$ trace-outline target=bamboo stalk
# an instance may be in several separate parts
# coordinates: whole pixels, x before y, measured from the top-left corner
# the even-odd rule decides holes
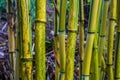
[[[46,19],[46,0],[36,0],[36,14],[35,29],[35,37],[36,35],[35,40],[35,54],[36,52],[35,57],[36,61],[35,59],[36,63],[36,80],[46,80],[46,62],[45,58],[46,60],[45,47],[45,33]]]
[[[20,55],[22,51],[21,48],[21,39],[22,41],[21,36],[21,32],[22,34],[20,27],[21,29],[21,25],[20,20],[21,22],[20,18],[21,16],[20,11],[21,13],[20,8],[20,0],[18,0],[16,1],[17,9],[17,18],[16,31],[16,35],[17,33],[16,38],[16,61],[15,65],[16,65],[15,71],[14,75],[15,74],[14,78],[15,80],[19,80],[21,76],[20,71],[21,71],[20,62],[21,64],[20,59]]]
[[[116,9],[117,5],[116,7],[117,3],[117,0],[111,0],[111,14],[110,23],[108,37],[108,44],[107,57],[107,70],[108,76],[108,80],[114,80],[113,69],[113,58],[112,60],[113,56],[112,58],[113,52],[113,48],[114,34],[114,29],[115,25],[116,21],[115,23],[116,19],[116,11],[117,13]]]
[[[55,31],[54,36],[54,49],[56,57],[56,62],[55,65],[56,63],[55,74],[55,80],[58,80],[60,68],[60,60],[59,47],[59,39],[58,35],[59,25],[59,14],[56,9],[55,7],[55,16],[54,21],[55,19],[54,26],[54,33]],[[54,3],[58,10],[59,8],[60,10],[60,0],[55,0],[55,3]]]
[[[65,70],[66,60],[66,56],[65,52],[66,54],[65,49],[65,26],[66,20],[65,22],[66,18],[66,6],[67,0],[61,0],[60,3],[60,18],[59,22],[60,20],[59,25],[59,47],[60,61],[60,67],[59,80],[64,80],[65,78]]]
[[[96,23],[96,27],[97,25],[96,30],[95,37],[93,47],[93,61],[94,65],[93,63],[94,67],[94,80],[99,80],[99,76],[100,78],[99,73],[99,68],[98,65],[99,65],[98,61],[99,63],[98,58],[99,58],[98,53],[98,35],[100,34],[98,34],[101,22],[100,24],[101,17],[102,7],[103,0],[99,0],[99,6],[97,14],[98,15]]]
[[[93,63],[94,67],[94,80],[99,80],[99,75],[98,62],[98,43],[97,45],[98,41],[98,33],[96,31],[95,38],[93,48],[93,61],[94,65]]]
[[[96,30],[96,24],[97,18],[97,14],[99,6],[99,0],[93,0],[91,7],[90,17],[89,20],[90,18],[89,23],[88,34],[87,41],[85,49],[85,56],[83,64],[83,71],[82,76],[82,80],[89,80],[90,74],[90,66],[92,54],[92,50],[93,46],[94,38]]]
[[[78,22],[78,16],[79,4],[79,0],[70,0],[70,4],[69,19],[69,23],[68,27],[69,25],[68,30],[68,40],[67,47],[66,62],[66,69],[65,80],[73,80],[74,78],[74,60],[76,45],[76,38],[77,34]]]
[[[9,53],[10,63],[11,67],[10,80],[13,80],[14,76],[15,66],[15,60],[16,62],[15,57],[15,42],[14,29],[14,19],[13,6],[13,0],[8,0],[8,4],[7,2],[8,6],[8,14],[9,12],[8,17],[8,41]]]
[[[20,0],[18,0],[16,1],[17,5],[17,26],[16,30],[17,34],[16,41],[16,54],[17,52],[16,57],[16,68],[15,72],[16,76],[15,74],[15,80],[23,79],[22,78],[22,72],[21,74],[22,70],[22,63],[21,59],[20,59],[23,52],[22,53],[23,49],[22,44],[23,46],[22,39],[23,34],[22,29],[22,27],[21,20],[22,22],[21,15],[22,17],[21,12],[21,4]]]
[[[99,69],[101,72],[101,63],[102,57],[103,49],[105,45],[106,36],[107,24],[106,26],[107,22],[108,9],[109,5],[109,0],[104,0],[103,11],[102,15],[103,13],[102,20],[100,29],[99,42],[98,47],[100,48],[98,50],[100,58],[99,59]]]
[[[117,24],[118,22],[117,31],[117,39],[116,37],[117,40],[116,47],[115,60],[115,74],[114,72],[115,76],[114,74],[114,80],[120,80],[120,14],[119,16],[120,12],[120,8],[119,10],[120,4],[120,0],[117,0]]]
[[[32,56],[31,47],[31,43],[30,39],[31,41],[30,36],[30,27],[29,22],[30,24],[29,19],[30,19],[29,16],[29,10],[28,1],[22,0],[20,0],[20,7],[21,11],[20,9],[21,13],[20,12],[21,16],[21,24],[22,38],[21,37],[22,41],[21,39],[22,43],[22,46],[21,44],[22,50],[22,54],[20,54],[20,58],[21,64],[22,69],[20,70],[22,70],[21,77],[22,80],[32,80]]]
[[[82,69],[84,57],[84,1],[83,0],[79,0],[79,19],[80,17],[79,24],[79,50],[80,54],[79,52],[80,58],[80,80],[82,80],[81,75],[82,77]]]

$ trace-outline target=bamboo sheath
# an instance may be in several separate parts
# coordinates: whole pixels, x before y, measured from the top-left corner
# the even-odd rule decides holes
[[[76,45],[76,40],[78,25],[78,16],[79,4],[79,0],[70,0],[70,7],[69,16],[69,20],[68,24],[69,22],[68,27],[68,38],[67,47],[66,62],[66,67],[65,80],[73,80],[74,78],[74,60]]]
[[[56,9],[55,7],[55,12],[54,25],[54,33],[55,31],[54,36],[54,49],[56,57],[56,61],[55,65],[56,63],[55,74],[55,80],[58,80],[60,68],[60,60],[59,47],[59,39],[58,35],[59,25],[59,14]],[[60,11],[60,0],[55,0],[55,3],[54,3],[58,10],[59,9]]]
[[[117,39],[116,37],[117,40],[116,47],[115,60],[115,67],[114,80],[120,80],[120,7],[119,9],[120,5],[120,0],[117,0],[117,24],[118,22],[117,31]]]
[[[67,0],[60,0],[60,13],[59,26],[59,37],[58,35],[59,39],[59,47],[60,61],[60,69],[59,76],[59,80],[64,80],[65,78],[65,69],[66,61],[66,57],[65,44],[65,26],[66,20],[65,22],[66,18],[66,6]]]
[[[113,56],[113,48],[114,34],[114,29],[116,21],[116,11],[117,13],[116,9],[117,5],[117,0],[111,0],[111,15],[110,22],[109,31],[108,35],[109,33],[108,38],[108,44],[107,57],[107,68],[108,76],[108,80],[114,80],[113,69],[113,62],[111,61],[113,61],[112,57],[113,59],[112,54]]]
[[[46,58],[45,54],[46,56],[45,51],[45,33],[46,19],[46,0],[36,0],[36,11],[35,26],[35,37],[36,35],[35,40],[35,53],[36,53],[35,57],[36,61],[35,59],[36,63],[35,64],[36,66],[36,78],[35,76],[36,80],[46,80]]]
[[[96,30],[96,27],[97,15],[99,4],[99,0],[93,0],[91,8],[90,16],[89,21],[89,25],[87,39],[85,50],[85,56],[83,64],[83,71],[82,76],[82,80],[89,80],[90,74],[89,75],[90,71],[90,66],[92,54],[92,51],[94,39]]]

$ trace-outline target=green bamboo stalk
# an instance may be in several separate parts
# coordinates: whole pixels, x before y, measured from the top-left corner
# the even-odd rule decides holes
[[[103,13],[102,20],[99,34],[99,44],[98,45],[99,49],[98,47],[99,58],[100,56],[99,61],[99,70],[101,75],[101,67],[102,55],[105,44],[106,36],[107,24],[106,26],[107,22],[108,9],[109,5],[109,0],[104,0],[103,7],[103,11],[102,15]],[[101,77],[100,76],[100,78],[101,78]]]
[[[110,23],[108,37],[108,44],[107,57],[107,70],[108,76],[108,80],[114,80],[113,69],[113,58],[112,60],[113,56],[112,58],[113,52],[113,48],[114,34],[114,29],[116,21],[116,11],[117,13],[116,9],[117,5],[116,7],[117,3],[117,0],[111,0],[111,12]]]
[[[69,25],[68,30],[68,40],[67,47],[66,62],[66,69],[65,80],[73,80],[74,78],[74,60],[76,45],[76,38],[77,34],[78,22],[78,18],[79,4],[79,0],[70,0],[70,4],[69,19],[69,23],[68,27]]]
[[[117,24],[118,22],[117,31],[117,36],[116,41],[117,39],[116,47],[116,51],[115,56],[116,54],[115,59],[115,74],[114,72],[115,76],[114,74],[114,80],[120,80],[120,14],[119,16],[120,12],[120,8],[119,10],[120,4],[120,0],[117,0]]]
[[[16,64],[15,62],[16,66],[15,73],[15,78],[13,79],[17,80],[21,79],[21,74],[22,68],[21,63],[22,65],[20,58],[20,57],[22,53],[22,33],[21,20],[21,13],[20,4],[20,0],[18,0],[16,1],[17,7],[17,18],[16,31],[17,36],[16,37]]]
[[[79,24],[79,50],[80,54],[79,52],[80,58],[80,80],[82,80],[81,75],[82,77],[82,69],[84,57],[84,1],[83,0],[79,0],[79,19],[80,17]]]
[[[21,16],[21,25],[22,37],[22,41],[21,39],[22,43],[22,47],[21,45],[22,49],[22,54],[20,55],[21,65],[22,69],[20,70],[22,70],[21,77],[22,80],[32,80],[32,56],[31,47],[31,43],[30,39],[31,41],[30,36],[30,27],[29,22],[30,24],[29,19],[30,19],[29,16],[29,11],[28,0],[27,1],[23,0],[20,0],[20,7],[21,11],[20,9],[21,13],[20,12]]]
[[[59,47],[60,61],[60,67],[59,80],[64,80],[65,78],[65,70],[66,60],[65,47],[65,26],[66,20],[65,22],[66,18],[66,6],[67,0],[60,0],[60,14],[59,27],[59,37],[58,35],[59,39]]]
[[[36,0],[36,14],[35,29],[35,37],[36,35],[35,40],[35,51],[36,55],[35,53],[36,65],[36,80],[46,80],[46,62],[45,58],[46,60],[45,47],[45,33],[46,19],[46,0]]]
[[[10,59],[11,69],[10,80],[13,80],[14,76],[15,66],[15,60],[16,62],[15,57],[15,42],[14,29],[14,23],[15,25],[14,21],[14,17],[13,8],[12,9],[13,5],[13,0],[8,0],[8,4],[7,2],[8,6],[8,14],[9,12],[8,17],[8,40],[9,54]]]
[[[93,0],[91,7],[90,18],[89,17],[90,21],[89,19],[89,25],[88,34],[87,41],[85,49],[85,56],[83,64],[83,71],[82,76],[82,80],[89,80],[90,74],[90,66],[92,54],[92,50],[93,46],[94,38],[96,30],[96,24],[97,18],[97,14],[99,7],[99,0]]]
[[[60,0],[55,0],[55,3],[54,3],[56,7],[55,8],[55,15],[54,22],[55,20],[54,25],[54,33],[55,31],[54,36],[54,47],[56,59],[56,63],[54,64],[56,64],[55,73],[55,80],[58,80],[60,68],[60,60],[59,47],[59,39],[58,35],[59,25],[59,13],[57,11],[58,8],[60,11]]]

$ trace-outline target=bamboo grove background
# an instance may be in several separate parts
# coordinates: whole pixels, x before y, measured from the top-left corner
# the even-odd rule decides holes
[[[7,32],[8,32],[7,36],[8,42],[7,41],[8,49],[9,57],[8,57],[10,65],[9,66],[10,68],[9,77],[5,79],[1,75],[0,78],[2,80],[120,80],[120,0],[50,0],[52,1],[44,0],[0,0],[0,10],[3,14],[6,13],[4,16],[8,16],[4,20],[7,21]],[[52,18],[48,18],[48,4],[50,4],[53,10],[53,14]],[[47,26],[48,26],[47,22],[51,22],[54,26],[50,26],[50,32],[53,36],[49,36],[47,32],[48,32]],[[55,62],[48,61],[48,55],[52,53]],[[52,52],[49,52],[48,48],[53,49]],[[47,36],[51,37],[51,40],[48,40]],[[49,63],[52,63],[51,69],[49,66]],[[2,42],[0,42],[0,46],[3,46]],[[0,30],[1,28],[3,26],[0,26]],[[48,72],[48,68],[50,72]],[[49,74],[54,73],[51,75]],[[77,56],[77,61],[76,59]]]

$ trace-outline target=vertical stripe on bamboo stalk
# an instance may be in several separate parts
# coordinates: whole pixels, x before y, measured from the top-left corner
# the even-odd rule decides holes
[[[76,45],[76,40],[78,25],[78,18],[79,4],[79,0],[70,0],[70,8],[69,15],[68,30],[68,39],[67,46],[67,50],[66,54],[67,52],[66,57],[66,69],[65,80],[73,80],[74,78],[74,60]]]
[[[113,46],[114,42],[113,44],[114,40],[114,29],[116,21],[116,11],[117,13],[116,9],[117,5],[117,0],[111,0],[111,10],[110,8],[111,12],[110,23],[108,37],[108,44],[107,57],[107,70],[108,76],[108,80],[113,80],[114,79],[113,70],[113,59],[111,58],[113,58],[112,54],[113,56]]]
[[[60,60],[59,47],[59,40],[58,36],[59,24],[59,11],[58,13],[57,9],[60,10],[60,0],[53,0],[55,1],[54,4],[56,6],[55,9],[54,24],[54,33],[55,31],[54,36],[54,48],[56,59],[56,61],[55,66],[56,64],[55,73],[55,80],[58,80],[60,67]]]
[[[115,61],[115,69],[114,80],[120,80],[120,0],[117,0],[117,24],[118,22],[117,31],[117,36],[116,41],[117,39],[116,48]]]
[[[99,44],[98,45],[99,49],[98,47],[99,57],[100,57],[99,60],[99,70],[101,75],[101,66],[102,57],[103,49],[105,45],[106,36],[107,24],[107,20],[108,10],[109,4],[109,0],[104,0],[103,6],[103,10],[102,15],[103,13],[102,18],[101,22],[102,20],[99,34]],[[103,76],[99,77],[101,78]]]
[[[83,0],[79,0],[79,48],[80,62],[80,76],[79,74],[80,78],[81,80],[82,73],[82,69],[84,57],[84,1]]]
[[[60,61],[60,67],[59,80],[64,80],[65,78],[65,71],[66,59],[65,46],[65,26],[66,20],[65,22],[66,18],[66,6],[67,0],[60,0],[60,13],[59,26],[59,47]]]
[[[91,5],[91,9],[89,21],[88,35],[86,36],[88,36],[87,39],[85,50],[85,55],[83,65],[83,67],[82,80],[89,80],[90,74],[90,66],[92,54],[92,50],[93,46],[94,38],[96,30],[96,27],[97,15],[99,4],[99,0],[93,0],[92,4]]]
[[[21,13],[21,26],[22,30],[21,28],[22,34],[22,41],[21,39],[22,43],[22,55],[21,53],[20,57],[22,68],[21,79],[24,80],[32,80],[32,53],[30,49],[31,49],[31,47],[30,43],[31,45],[30,41],[31,43],[30,39],[31,41],[30,36],[30,27],[29,22],[30,24],[29,19],[29,13],[28,0],[24,1],[26,0],[20,0],[20,7],[21,11],[20,9]]]
[[[46,0],[36,0],[36,14],[35,29],[35,54],[36,52],[35,57],[36,61],[35,59],[36,63],[36,80],[46,80],[46,58],[45,54],[46,56],[45,51],[45,34],[46,20]]]

